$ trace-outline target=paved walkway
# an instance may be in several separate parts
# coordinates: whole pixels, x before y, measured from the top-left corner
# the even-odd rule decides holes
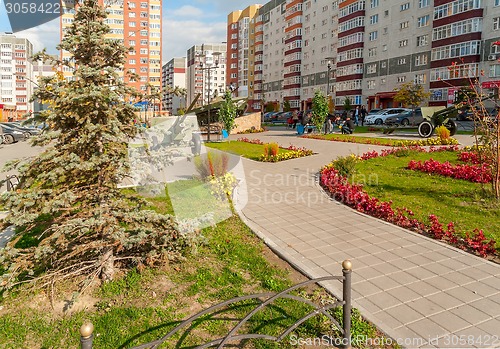
[[[329,275],[341,275],[341,262],[346,259],[353,261],[353,305],[382,330],[408,348],[435,348],[465,347],[500,348],[500,266],[436,241],[357,212],[330,199],[319,186],[316,176],[322,166],[338,156],[363,153],[381,147],[348,143],[330,142],[298,138],[290,131],[279,130],[245,136],[266,141],[275,141],[284,146],[291,144],[306,147],[315,151],[317,155],[273,164],[256,162],[244,159],[245,179],[248,191],[248,202],[240,214],[247,224],[272,248],[284,258],[311,278]],[[341,295],[341,283],[332,283],[325,285],[334,295]],[[462,144],[472,144],[472,136],[457,136]]]

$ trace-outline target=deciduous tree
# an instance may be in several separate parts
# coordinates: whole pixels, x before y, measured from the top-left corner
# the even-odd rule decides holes
[[[324,96],[320,90],[316,90],[312,102],[312,116],[311,121],[315,126],[319,133],[323,128],[324,124],[329,110],[327,98]],[[326,127],[325,130],[326,133]]]

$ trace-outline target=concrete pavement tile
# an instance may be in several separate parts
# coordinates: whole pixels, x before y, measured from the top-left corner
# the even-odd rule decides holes
[[[469,303],[469,305],[489,315],[494,318],[496,317],[500,317],[500,304],[499,304],[495,302],[491,299],[484,298],[479,300]],[[499,329],[499,335],[500,333],[500,327]]]
[[[429,271],[426,269],[418,267],[415,268],[407,269],[406,272],[414,276],[420,280],[423,280],[435,276],[435,274],[430,271]]]
[[[427,340],[423,338],[419,335],[405,326],[406,327],[400,327],[396,328],[394,332],[397,332],[398,336],[397,338],[394,338],[395,342],[399,344],[401,347],[409,349],[421,348],[423,346],[427,344]]]
[[[402,325],[402,323],[397,319],[390,315],[384,311],[380,311],[376,313],[374,313],[374,314],[378,320],[379,320],[386,326],[393,329],[398,327]]]
[[[433,286],[442,291],[456,287],[457,285],[456,283],[444,278],[441,276],[436,276],[431,278],[425,279],[425,282]]]
[[[460,273],[461,273],[476,280],[481,280],[487,278],[491,276],[491,274],[486,271],[483,270],[484,264],[477,267],[472,267],[461,270]]]
[[[384,309],[388,309],[400,305],[401,303],[399,300],[386,292],[380,292],[380,293],[370,296],[370,299],[377,304],[380,308]]]
[[[456,271],[466,268],[468,266],[453,258],[448,258],[450,259],[443,260],[439,262],[444,266]],[[446,251],[449,252],[448,248],[442,251]]]
[[[345,251],[346,255],[351,259],[356,259],[367,255],[368,253],[362,249],[356,247],[346,250]]]
[[[433,262],[431,259],[427,258],[422,255],[414,255],[406,258],[407,260],[420,266],[425,266],[423,265],[429,264]]]
[[[374,265],[374,268],[384,275],[390,275],[401,271],[400,269],[396,267],[393,263],[389,263],[385,262],[383,263]]]
[[[498,295],[498,299],[500,300],[500,294],[499,296],[500,290],[496,289],[488,285],[481,282],[481,281],[477,281],[463,286],[465,288],[473,292],[474,293],[484,297],[490,297],[494,295]]]
[[[355,270],[353,266],[353,273],[355,273],[357,274],[364,279],[365,279],[367,280],[375,277],[380,274],[377,271],[377,270],[372,267],[363,267],[356,269]]]
[[[440,291],[439,289],[431,285],[425,281],[420,280],[408,286],[412,289],[417,293],[424,297],[437,293],[441,292]]]
[[[452,346],[454,342],[460,342],[462,339],[467,342],[466,347],[486,348],[500,348],[500,339],[498,336],[495,344],[495,339],[491,335],[479,328],[480,326],[471,327],[455,332],[448,337],[444,336],[442,343],[450,344]]]
[[[402,285],[408,285],[415,282],[419,281],[419,279],[405,271],[400,271],[389,275],[389,277],[398,282]]]
[[[397,299],[403,303],[404,303],[418,299],[422,297],[417,293],[413,291],[410,287],[406,286],[401,286],[387,291],[386,292]]]
[[[394,307],[383,310],[386,312],[390,315],[397,319],[405,325],[419,320],[422,319],[422,315],[420,313],[416,312],[406,304],[401,304]]]
[[[359,299],[355,302],[361,307],[368,312],[372,314],[375,314],[381,311],[381,309],[376,302],[374,302],[369,298],[363,298]]]
[[[432,262],[434,263],[427,264],[424,266],[422,267],[436,274],[437,275],[443,275],[454,271],[454,270],[442,265],[443,264],[436,262]]]
[[[364,255],[364,256],[357,258],[356,262],[365,265],[372,266],[378,264],[384,263],[384,260],[383,260],[372,255]],[[365,252],[366,254],[366,249]]]
[[[419,335],[426,339],[431,338],[438,337],[444,335],[449,332],[443,328],[437,323],[429,319],[422,319],[407,325],[408,329],[415,331]]]
[[[464,264],[468,266],[475,267],[479,267],[485,264],[485,260],[477,256],[475,256],[471,254],[466,253],[462,253],[457,257],[455,258]]]
[[[425,317],[441,312],[443,309],[441,306],[433,302],[428,298],[421,298],[405,303],[407,305],[415,311],[419,312],[421,314]]]
[[[397,255],[403,258],[405,258],[416,255],[411,249],[407,248],[400,247],[399,249],[395,249],[391,251],[392,253]]]
[[[478,299],[483,298],[479,295],[474,293],[468,289],[460,286],[446,291],[444,291],[448,294],[456,298],[464,303],[469,303]]]
[[[480,266],[480,269],[484,272],[485,272],[491,275],[492,276],[500,276],[500,266],[499,264],[485,263],[485,264]]]
[[[461,271],[459,272],[453,272],[443,275],[442,277],[447,279],[460,285],[463,285],[471,283],[475,281],[475,280],[461,273]]]
[[[500,348],[500,318],[495,318],[497,319],[490,319],[479,324],[476,327],[487,333],[492,336],[496,336],[496,338],[486,338],[488,337],[483,338],[483,344],[487,340],[489,341],[490,345],[496,345],[494,346],[490,346],[496,348]]]
[[[375,284],[369,281],[363,280],[359,280],[361,281],[352,284],[352,289],[360,293],[361,294],[366,297],[370,297],[371,295],[376,294],[383,291],[382,289]]]
[[[390,241],[381,241],[377,243],[376,244],[381,246],[382,247],[386,249],[386,251],[389,251],[400,248],[400,246],[395,243],[394,243]]]
[[[393,252],[386,252],[388,251],[380,253],[372,254],[375,256],[391,264],[394,264],[394,262],[401,259],[401,257],[397,255],[392,253]]]
[[[446,292],[442,292],[432,295],[430,299],[437,304],[442,305],[443,309],[447,310],[463,305],[464,302],[458,299],[454,296],[447,293],[447,290]]]
[[[419,266],[405,259],[405,257],[399,257],[401,258],[397,260],[392,262],[395,265],[401,270],[406,272],[407,271],[411,269],[417,268],[421,268]]]
[[[500,290],[500,278],[498,277],[491,277],[481,280],[481,282],[492,287]]]
[[[377,245],[374,245],[370,246],[366,246],[362,248],[368,252],[368,253],[373,254],[383,253],[387,251],[384,248]]]
[[[453,333],[457,331],[462,330],[470,326],[468,322],[461,318],[453,314],[448,311],[445,311],[440,313],[429,316],[429,319],[437,323],[445,329],[450,333]]]
[[[311,259],[314,262],[320,267],[328,265],[330,262],[331,264],[331,259],[327,256],[320,254],[317,255]]]
[[[384,291],[385,291],[396,288],[396,287],[400,286],[400,284],[389,277],[384,275],[381,276],[376,278],[371,279],[370,281],[378,287]]]
[[[450,310],[450,312],[460,317],[472,325],[477,325],[477,324],[491,319],[491,316],[467,304],[458,307]],[[500,330],[500,327],[497,327],[497,332],[499,328]],[[496,322],[500,324],[499,320]]]
[[[322,253],[322,254],[327,255],[330,253],[331,253],[332,249],[335,248],[335,245],[332,245],[322,244],[321,243],[316,245],[316,249]]]

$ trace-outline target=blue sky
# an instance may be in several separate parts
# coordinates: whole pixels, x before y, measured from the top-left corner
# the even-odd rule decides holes
[[[214,43],[226,41],[226,27],[227,15],[232,11],[243,9],[252,4],[259,3],[251,0],[193,0],[189,1],[173,0],[163,0],[163,61],[166,62],[174,57],[181,57],[186,55],[186,50],[193,45],[205,43]],[[39,26],[15,34],[19,37],[26,37],[33,43],[35,51],[39,51],[45,47],[49,53],[57,53],[55,48],[59,41],[59,18]],[[3,1],[0,7],[0,32],[11,31]]]

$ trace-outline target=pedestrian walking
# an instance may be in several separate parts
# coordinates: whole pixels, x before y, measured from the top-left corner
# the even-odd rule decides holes
[[[365,118],[367,114],[367,110],[365,106],[363,105],[362,105],[360,110],[361,118],[361,125],[364,126],[364,124]]]
[[[348,116],[346,120],[341,127],[341,130],[342,134],[352,134],[355,127],[353,121],[349,118]]]
[[[359,122],[360,112],[359,106],[355,106],[357,107],[354,110],[353,114],[354,120],[354,124],[355,122],[356,126],[359,126]]]
[[[293,124],[292,128],[295,129],[297,124],[299,120],[299,116],[297,111],[295,111],[297,110],[293,111],[292,116],[292,120]]]

